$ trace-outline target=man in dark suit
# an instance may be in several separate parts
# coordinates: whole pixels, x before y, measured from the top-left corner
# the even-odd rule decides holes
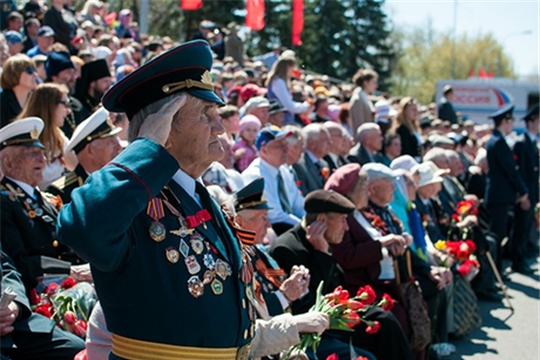
[[[114,126],[109,117],[109,113],[105,108],[100,108],[76,128],[72,137],[66,146],[65,152],[74,150],[77,156],[78,164],[76,168],[71,172],[57,180],[47,188],[47,192],[60,196],[64,204],[71,201],[71,192],[76,188],[82,186],[90,174],[100,169],[118,155],[122,149],[119,138],[116,136],[122,129]]]
[[[515,205],[519,206],[522,210],[527,211],[530,209],[531,205],[528,195],[529,191],[519,172],[511,150],[508,145],[505,138],[513,130],[513,112],[514,106],[510,105],[503,108],[490,116],[493,120],[495,125],[492,135],[486,145],[488,165],[489,171],[487,175],[485,200],[490,220],[489,228],[497,237],[496,264],[500,272],[502,268],[501,245],[503,239],[508,235],[508,219],[509,213]]]
[[[515,218],[513,229],[513,235],[510,243],[511,247],[512,270],[522,273],[532,273],[533,271],[525,261],[527,254],[527,245],[531,240],[535,241],[537,246],[538,239],[531,239],[534,213],[534,205],[539,202],[539,150],[537,146],[537,137],[539,130],[540,119],[539,114],[539,105],[537,104],[530,109],[524,118],[527,130],[523,135],[520,141],[516,142],[514,149],[514,158],[518,167],[518,171],[529,190],[529,200],[532,206],[525,211],[521,206],[516,205],[514,210]]]
[[[72,264],[80,264],[84,262],[66,246],[57,240],[55,230],[57,215],[57,208],[49,202],[54,201],[58,207],[62,204],[56,199],[50,199],[39,191],[37,187],[42,178],[42,172],[45,166],[44,147],[38,139],[44,125],[40,118],[26,118],[10,124],[0,130],[0,159],[4,176],[0,183],[1,222],[0,235],[3,250],[12,258],[21,275],[28,292],[36,286],[39,278],[46,273],[74,274],[71,267]]]
[[[76,354],[85,348],[84,340],[55,326],[54,321],[43,316],[32,312],[31,305],[26,295],[25,287],[22,282],[20,274],[7,254],[0,250],[0,256],[1,284],[0,289],[3,294],[9,287],[16,298],[5,308],[0,310],[0,332],[1,342],[0,359],[8,358],[31,360],[72,360]]]
[[[323,124],[310,124],[302,129],[302,136],[304,140],[305,149],[300,159],[293,167],[297,175],[301,192],[306,195],[312,191],[323,188],[325,183],[328,178],[330,170],[329,166],[323,158],[329,154],[331,144],[331,140],[328,131]]]
[[[378,124],[370,122],[361,125],[357,131],[357,143],[349,152],[347,159],[350,162],[354,162],[362,165],[373,162],[380,162],[380,156],[379,152],[382,148],[383,142],[383,138],[381,130]]]
[[[330,244],[338,244],[342,241],[344,232],[348,230],[347,219],[348,215],[354,211],[355,207],[347,198],[333,191],[317,190],[306,196],[305,205],[306,215],[301,223],[276,239],[270,248],[270,254],[286,272],[290,272],[295,265],[302,265],[309,269],[311,276],[309,301],[301,304],[292,303],[292,309],[295,314],[307,311],[314,304],[316,291],[321,281],[324,281],[322,294],[331,293],[337,286],[346,286],[344,273],[337,260],[330,253]],[[377,320],[382,324],[378,334],[367,337],[363,325],[358,325],[352,335],[352,344],[372,352],[378,359],[412,359],[413,355],[409,347],[404,334],[396,318],[389,312],[379,312],[376,308],[366,312],[366,318],[370,320]],[[348,336],[342,334],[344,342],[349,342]]]
[[[438,118],[442,120],[446,120],[451,122],[453,124],[457,124],[458,120],[455,110],[452,104],[454,97],[453,88],[449,85],[445,85],[443,89],[443,96],[440,100],[438,107]]]
[[[328,130],[331,140],[331,147],[328,155],[323,158],[328,163],[330,170],[330,174],[340,167],[348,163],[346,159],[348,152],[349,146],[345,143],[349,141],[349,136],[345,128],[341,125],[337,123],[333,122],[326,122],[324,125]]]

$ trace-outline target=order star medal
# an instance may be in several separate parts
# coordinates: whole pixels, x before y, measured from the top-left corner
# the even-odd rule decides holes
[[[228,268],[228,264],[227,264],[223,261],[221,259],[217,259],[215,263],[215,269],[216,273],[221,279],[226,280],[227,276],[229,275]]]
[[[198,255],[199,255],[203,252],[204,248],[204,243],[203,243],[201,235],[197,234],[199,233],[194,232],[190,239],[191,246],[194,252]]]
[[[204,291],[204,285],[198,277],[199,276],[192,276],[188,281],[188,290],[191,295],[196,298],[197,298],[203,295]]]
[[[161,222],[157,221],[153,221],[150,226],[149,229],[149,234],[151,239],[157,242],[160,242],[164,240],[166,236],[166,231],[165,227]]]
[[[166,250],[166,256],[168,261],[174,264],[175,263],[180,259],[180,254],[178,250],[177,250],[173,247],[168,247]]]

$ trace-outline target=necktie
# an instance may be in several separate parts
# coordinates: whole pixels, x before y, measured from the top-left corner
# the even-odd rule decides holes
[[[35,189],[34,190],[34,198],[39,205],[43,205],[43,200],[39,190]]]
[[[278,190],[280,202],[281,205],[284,212],[291,213],[292,211],[287,195],[283,179],[280,171],[278,170],[277,178],[278,184]]]

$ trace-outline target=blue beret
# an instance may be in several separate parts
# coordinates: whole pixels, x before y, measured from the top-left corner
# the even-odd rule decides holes
[[[47,55],[47,59],[45,63],[45,67],[47,78],[51,80],[51,77],[56,75],[62,71],[71,68],[75,68],[75,67],[70,58],[70,55],[66,52],[51,52]]]
[[[215,94],[210,74],[213,61],[212,53],[208,43],[202,40],[195,40],[180,45],[169,50],[151,60],[128,75],[109,89],[104,95],[102,99],[103,106],[111,112],[125,112],[129,119],[141,109],[176,92],[184,91],[193,96],[203,100],[216,103],[220,105],[224,105],[223,101]]]

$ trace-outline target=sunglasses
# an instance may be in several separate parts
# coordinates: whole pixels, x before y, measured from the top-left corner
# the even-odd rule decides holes
[[[24,71],[26,73],[30,75],[32,75],[32,74],[37,72],[37,69],[34,67],[26,67]]]
[[[71,106],[70,105],[70,101],[68,100],[58,100],[57,99],[56,104],[61,104],[67,107]]]

